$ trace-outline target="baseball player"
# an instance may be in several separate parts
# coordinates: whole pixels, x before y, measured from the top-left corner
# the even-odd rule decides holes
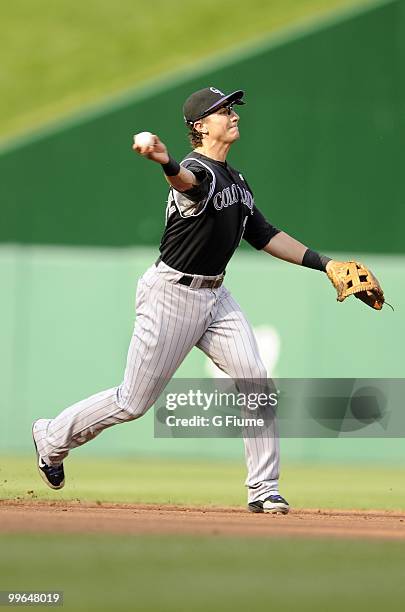
[[[266,381],[267,376],[252,329],[241,309],[223,283],[226,267],[242,238],[256,249],[292,263],[323,271],[334,262],[327,257],[316,253],[268,222],[255,204],[253,193],[244,175],[227,163],[227,156],[232,144],[239,139],[239,117],[234,107],[244,104],[244,92],[240,90],[226,94],[213,86],[195,92],[186,100],[183,110],[193,150],[180,164],[170,156],[165,144],[155,134],[146,142],[135,142],[133,149],[137,153],[160,165],[170,187],[167,204],[165,228],[160,246],[160,256],[138,281],[136,300],[136,319],[123,380],[119,386],[100,392],[69,407],[53,419],[39,419],[33,423],[33,436],[37,454],[39,472],[46,484],[54,489],[61,489],[65,482],[63,462],[70,450],[91,440],[108,427],[141,417],[155,402],[172,376],[193,347],[197,346],[233,379]],[[244,437],[247,468],[248,509],[253,512],[288,513],[290,504],[279,494],[279,442],[275,427],[272,435]]]

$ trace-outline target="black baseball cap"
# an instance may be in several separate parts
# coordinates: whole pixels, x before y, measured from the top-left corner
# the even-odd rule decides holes
[[[214,87],[208,87],[197,91],[190,95],[185,102],[183,108],[184,119],[187,124],[191,125],[196,121],[212,113],[219,108],[228,104],[245,104],[242,100],[245,91],[241,90],[235,91],[229,94],[225,94],[220,90]]]

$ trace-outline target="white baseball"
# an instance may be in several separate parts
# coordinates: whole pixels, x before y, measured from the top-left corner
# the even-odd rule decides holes
[[[151,146],[155,144],[154,138],[152,134],[153,133],[147,132],[149,131],[144,131],[134,135],[134,142],[137,146],[144,147]]]

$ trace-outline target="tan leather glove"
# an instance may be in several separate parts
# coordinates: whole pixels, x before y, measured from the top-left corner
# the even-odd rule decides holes
[[[385,300],[383,291],[378,281],[368,268],[359,262],[353,261],[343,262],[332,260],[327,263],[326,268],[327,274],[337,291],[337,300],[340,302],[344,301],[348,296],[353,295],[369,306],[377,310],[381,310],[384,304]]]

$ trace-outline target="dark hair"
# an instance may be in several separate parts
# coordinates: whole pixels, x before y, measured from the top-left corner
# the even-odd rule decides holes
[[[195,129],[193,125],[189,126],[189,130],[188,137],[191,145],[193,149],[202,146],[203,136],[199,131]]]

